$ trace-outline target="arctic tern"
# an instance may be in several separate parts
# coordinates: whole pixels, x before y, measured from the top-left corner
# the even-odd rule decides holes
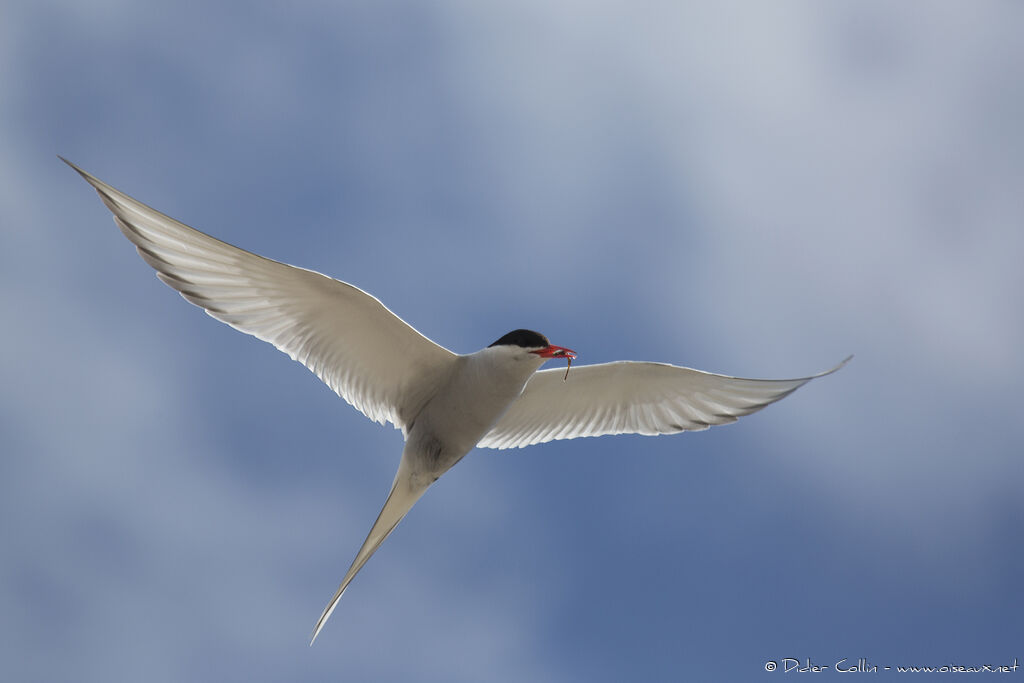
[[[475,447],[508,449],[561,439],[616,434],[668,435],[733,422],[788,395],[812,379],[835,372],[850,359],[816,376],[782,380],[743,379],[661,363],[624,361],[572,367],[572,377],[558,369],[538,370],[547,359],[576,359],[575,351],[551,344],[543,334],[524,329],[513,330],[477,352],[457,355],[423,336],[369,294],[352,285],[306,269],[267,259],[206,235],[155,210],[103,182],[61,157],[96,190],[117,224],[158,278],[217,320],[270,343],[311,370],[343,399],[377,423],[391,422],[406,437],[400,463],[385,504],[339,586],[315,625],[309,645],[313,644],[350,582],[430,485]]]

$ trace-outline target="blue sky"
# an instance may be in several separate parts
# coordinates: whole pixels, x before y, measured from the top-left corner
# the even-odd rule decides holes
[[[1019,418],[1024,236],[1024,50],[1021,6],[1002,2],[903,4],[886,2],[556,3],[182,3],[96,2],[7,3],[0,27],[0,385],[0,670],[8,680],[511,680],[771,680],[764,663],[789,657],[822,665],[865,657],[878,666],[1023,663],[1024,429]],[[380,508],[401,452],[400,433],[368,422],[288,357],[207,317],[153,278],[90,189],[55,157],[57,153],[179,220],[247,249],[356,283],[448,349],[472,352],[518,326],[540,330],[587,361],[658,360],[741,376],[803,377],[856,353],[851,365],[736,425],[673,437],[584,439],[507,452],[475,450],[426,495],[354,582],[313,649],[307,636]]]

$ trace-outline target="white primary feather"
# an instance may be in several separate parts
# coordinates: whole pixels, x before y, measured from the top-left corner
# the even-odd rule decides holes
[[[528,382],[522,394],[477,446],[501,449],[527,446],[555,440],[616,434],[654,435],[706,429],[710,426],[728,423],[781,399],[812,379],[835,372],[847,362],[848,358],[834,368],[814,376],[783,380],[743,379],[660,363],[623,361],[574,367],[567,377],[562,369],[539,370]]]
[[[404,431],[419,410],[432,379],[455,358],[455,354],[429,340],[387,309],[379,300],[356,287],[321,274],[268,259],[216,239],[171,218],[134,199],[64,160],[95,188],[127,238],[134,243],[143,259],[156,270],[160,279],[211,316],[235,328],[270,343],[310,369],[341,397],[375,422],[389,421]]]

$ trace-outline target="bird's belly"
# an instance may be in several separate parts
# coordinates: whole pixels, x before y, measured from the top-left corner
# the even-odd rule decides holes
[[[465,401],[454,401],[444,405],[430,405],[420,415],[415,426],[422,428],[422,433],[437,441],[443,451],[458,453],[460,457],[473,448],[503,414],[510,402],[505,402],[499,405],[489,405],[485,403]]]
[[[416,438],[422,440],[424,448],[437,451],[439,464],[447,464],[446,470],[473,448],[494,425],[520,393],[521,387],[512,387],[505,391],[491,391],[482,394],[471,392],[449,392],[442,398],[436,398],[427,405],[417,418],[409,435],[410,440]]]

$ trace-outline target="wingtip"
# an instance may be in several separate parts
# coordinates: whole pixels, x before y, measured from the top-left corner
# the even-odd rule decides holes
[[[63,156],[58,154],[57,158],[69,166],[73,169],[80,173],[84,172],[76,165]]]
[[[817,375],[817,377],[822,377],[833,373],[839,370],[845,366],[848,362],[854,358],[854,354],[850,354],[835,366]]]
[[[98,181],[90,174],[66,158],[58,154],[57,157],[80,175],[85,180],[95,187]]]

